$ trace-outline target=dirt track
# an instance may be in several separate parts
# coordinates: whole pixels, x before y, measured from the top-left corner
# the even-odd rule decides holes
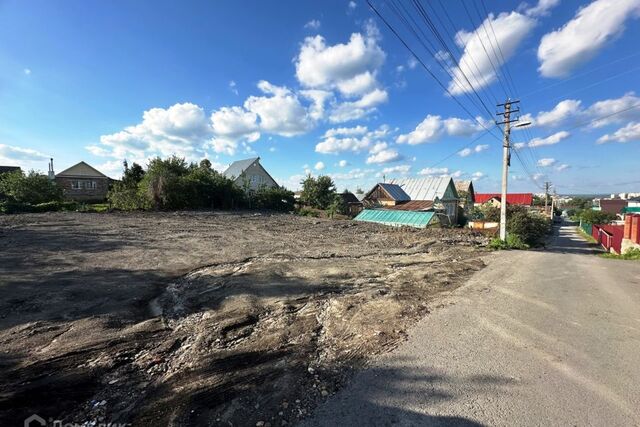
[[[185,213],[92,214],[59,213],[0,217],[0,420],[1,425],[19,424],[32,413],[67,422],[118,422],[136,425],[254,425],[258,422],[284,426],[305,417],[311,409],[342,385],[353,369],[361,367],[369,356],[394,348],[405,336],[406,329],[426,313],[438,293],[456,288],[482,266],[484,237],[460,230],[399,230],[373,224],[323,220],[286,215]]]

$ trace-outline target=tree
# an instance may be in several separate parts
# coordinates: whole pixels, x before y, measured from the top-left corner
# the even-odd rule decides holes
[[[0,176],[0,194],[5,199],[14,202],[34,205],[47,202],[62,201],[63,197],[62,189],[58,186],[46,176],[32,170],[26,175],[21,171],[6,173]]]
[[[586,209],[579,214],[579,218],[584,222],[590,224],[606,224],[616,219],[618,217],[614,214],[608,213],[608,212],[592,210],[593,209]]]
[[[131,188],[136,187],[143,178],[145,174],[144,168],[138,164],[134,162],[130,168],[126,159],[123,163],[124,171],[122,181],[126,187]]]
[[[329,176],[319,176],[317,179],[308,174],[307,177],[301,182],[302,188],[300,199],[303,204],[319,209],[327,209],[334,200],[336,193],[335,185]]]

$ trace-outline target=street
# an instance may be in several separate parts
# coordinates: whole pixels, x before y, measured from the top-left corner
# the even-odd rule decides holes
[[[592,253],[594,248],[577,235],[575,226],[563,225],[556,230],[556,235],[546,251],[510,251],[493,253],[488,267],[474,275],[468,284],[454,292],[415,327],[407,342],[394,352],[372,361],[370,368],[357,375],[349,385],[327,401],[302,425],[564,425],[638,426],[640,422],[640,263],[600,258]]]

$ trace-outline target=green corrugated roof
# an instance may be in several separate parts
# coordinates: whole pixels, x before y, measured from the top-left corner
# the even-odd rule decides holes
[[[364,209],[353,219],[357,221],[373,222],[393,226],[409,226],[419,228],[425,228],[430,222],[434,216],[434,212],[396,211],[398,210],[372,209]]]
[[[640,207],[624,207],[623,209],[622,207],[621,213],[640,213]]]

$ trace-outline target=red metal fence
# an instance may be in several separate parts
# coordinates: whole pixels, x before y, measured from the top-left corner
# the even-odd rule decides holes
[[[628,239],[636,244],[640,244],[640,215],[636,214],[628,214],[625,216],[624,235],[624,239]]]
[[[623,225],[593,225],[592,230],[592,236],[605,250],[610,251],[612,248],[618,255],[621,251],[622,241],[625,233]]]

